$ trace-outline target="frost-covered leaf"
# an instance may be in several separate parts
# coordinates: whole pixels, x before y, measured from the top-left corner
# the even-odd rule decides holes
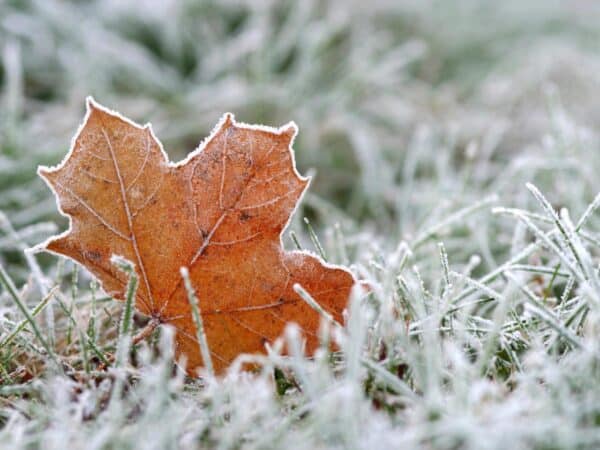
[[[70,218],[70,229],[41,245],[46,250],[72,258],[83,265],[99,279],[108,293],[122,300],[127,279],[111,262],[111,256],[117,254],[133,262],[140,281],[136,302],[138,311],[176,328],[177,352],[187,357],[189,371],[192,375],[203,364],[180,267],[187,267],[200,303],[205,330],[215,368],[222,372],[240,353],[264,352],[265,344],[279,336],[288,321],[297,322],[305,332],[308,353],[316,347],[319,316],[292,288],[298,282],[333,316],[339,320],[354,282],[352,275],[343,268],[329,266],[314,256],[300,252],[285,252],[281,245],[280,236],[309,181],[296,172],[291,144],[297,130],[293,123],[278,129],[237,124],[231,114],[226,114],[208,139],[182,163],[172,164],[148,125],[142,127],[102,107],[90,99],[86,117],[72,144],[72,149],[61,164],[53,168],[40,167],[39,173],[54,191],[63,213]]]

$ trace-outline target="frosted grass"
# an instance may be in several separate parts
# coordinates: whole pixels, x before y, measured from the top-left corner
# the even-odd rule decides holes
[[[364,2],[328,1],[108,1],[70,2],[31,0],[0,3],[0,438],[0,448],[20,449],[309,448],[553,449],[600,447],[600,321],[599,118],[600,57],[598,48],[600,10],[595,2],[513,1],[374,1],[365,9]],[[300,333],[293,325],[263,356],[243,355],[222,379],[206,381],[185,378],[182,361],[173,361],[171,329],[163,328],[140,343],[135,341],[146,320],[105,295],[85,271],[76,270],[70,261],[23,252],[63,227],[49,192],[35,176],[35,166],[59,161],[82,115],[87,94],[139,121],[151,120],[170,153],[182,157],[196,146],[224,111],[232,110],[243,122],[279,125],[295,119],[301,129],[295,146],[300,172],[314,171],[314,181],[285,238],[288,248],[301,247],[326,255],[329,262],[346,264],[371,287],[369,295],[353,295],[343,325],[325,318],[319,332],[323,345],[313,359],[304,358]],[[239,369],[249,362],[263,367],[252,375]],[[297,285],[296,290],[319,312],[310,294]],[[331,340],[340,348],[335,354],[327,350]]]

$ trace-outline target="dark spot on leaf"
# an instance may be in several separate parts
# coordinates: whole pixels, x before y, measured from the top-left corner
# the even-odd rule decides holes
[[[102,257],[102,255],[100,252],[93,250],[91,251],[85,251],[84,253],[84,257],[89,260],[95,261],[99,261]]]

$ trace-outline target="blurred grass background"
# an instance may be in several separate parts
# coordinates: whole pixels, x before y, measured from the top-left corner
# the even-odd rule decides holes
[[[140,122],[151,121],[173,159],[180,159],[204,138],[225,110],[234,112],[240,121],[278,125],[295,119],[301,131],[295,147],[301,170],[317,169],[312,192],[332,202],[355,219],[372,220],[386,228],[402,223],[399,234],[416,232],[424,209],[411,203],[439,204],[441,200],[453,201],[451,174],[435,174],[436,167],[451,166],[456,173],[472,160],[484,159],[495,168],[475,173],[464,184],[479,192],[498,179],[501,171],[524,154],[551,162],[553,154],[541,148],[541,138],[555,127],[550,112],[559,97],[576,124],[593,129],[600,120],[600,103],[595,99],[599,83],[600,7],[594,2],[525,1],[484,2],[471,0],[374,2],[322,1],[283,2],[279,1],[13,1],[0,2],[2,158],[0,208],[10,213],[17,227],[56,215],[53,201],[34,173],[38,164],[59,161],[81,119],[86,94]],[[424,190],[403,186],[410,170],[419,172],[414,177]],[[422,197],[399,202],[398,197]],[[440,161],[429,166],[433,154]],[[425,148],[411,152],[411,145]]]

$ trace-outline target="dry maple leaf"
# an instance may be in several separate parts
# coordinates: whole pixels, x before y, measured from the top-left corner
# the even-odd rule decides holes
[[[298,282],[335,318],[339,321],[355,279],[347,270],[326,264],[317,257],[301,252],[285,252],[282,247],[280,237],[309,182],[296,171],[291,144],[298,128],[292,123],[278,129],[237,124],[231,114],[226,114],[209,137],[181,163],[171,164],[149,125],[140,126],[88,99],[86,116],[65,159],[55,168],[40,167],[38,171],[57,197],[60,211],[70,218],[70,229],[40,245],[42,249],[69,257],[82,264],[100,280],[105,291],[116,298],[123,299],[127,277],[111,263],[111,255],[119,255],[133,262],[140,282],[136,298],[136,308],[156,321],[174,326],[176,330],[176,354],[187,356],[187,370],[192,375],[203,365],[187,295],[180,271],[181,266],[189,268],[190,278],[198,296],[207,339],[216,371],[221,372],[241,353],[264,352],[266,342],[271,342],[281,334],[287,322],[296,322],[304,331],[307,352],[312,352],[318,344],[316,334],[320,317],[292,288]]]

